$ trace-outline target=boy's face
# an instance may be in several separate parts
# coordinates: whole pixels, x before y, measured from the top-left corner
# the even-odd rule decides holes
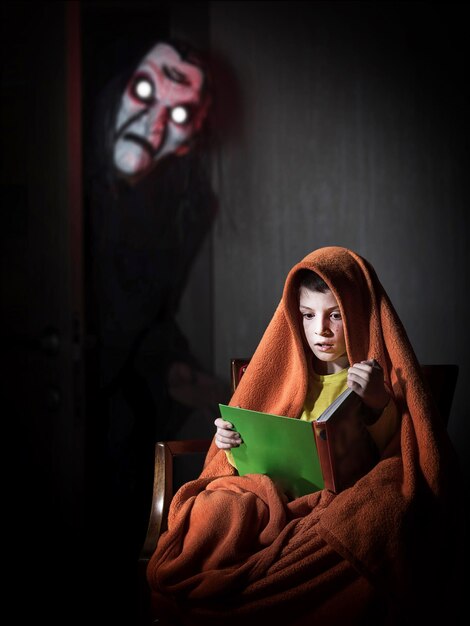
[[[337,372],[349,366],[344,335],[343,322],[338,304],[331,290],[324,293],[313,291],[301,286],[299,294],[299,309],[302,315],[304,332],[309,346],[316,358],[314,364],[315,369],[318,373],[323,375]]]

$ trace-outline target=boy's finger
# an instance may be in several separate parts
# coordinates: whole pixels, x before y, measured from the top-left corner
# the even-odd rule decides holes
[[[351,381],[357,382],[359,384],[368,382],[368,377],[362,374],[357,370],[352,370],[354,371],[349,371],[348,374],[347,379]]]
[[[383,369],[382,368],[379,362],[374,358],[360,362],[364,364],[368,364],[375,368],[379,369]]]
[[[349,371],[358,372],[356,373],[363,372],[370,373],[373,368],[371,364],[363,362],[359,363],[357,363],[352,366],[349,370]]]
[[[234,433],[231,431],[227,432],[219,432],[217,435],[219,440],[220,440],[226,443],[231,443],[235,441],[239,441],[241,439],[238,433]]]
[[[217,418],[214,423],[218,428],[227,429],[225,430],[230,430],[234,427],[233,426],[230,422],[226,421],[221,418]]]

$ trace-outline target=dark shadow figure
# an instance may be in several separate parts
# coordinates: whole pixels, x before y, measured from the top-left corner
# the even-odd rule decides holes
[[[210,184],[210,142],[208,131],[203,131],[190,152],[183,156],[170,155],[159,161],[149,173],[133,184],[116,174],[112,166],[113,127],[119,101],[131,74],[125,72],[106,85],[96,103],[91,144],[86,172],[85,198],[88,290],[88,326],[93,346],[90,351],[88,373],[89,507],[88,522],[91,545],[99,549],[106,564],[105,572],[97,573],[96,592],[103,604],[103,613],[115,624],[130,624],[134,610],[137,557],[145,536],[152,490],[154,447],[156,440],[175,438],[189,421],[203,437],[212,436],[219,402],[228,401],[229,387],[199,365],[175,319],[188,274],[217,216],[217,200]],[[187,400],[172,391],[171,383],[192,385],[197,400]]]

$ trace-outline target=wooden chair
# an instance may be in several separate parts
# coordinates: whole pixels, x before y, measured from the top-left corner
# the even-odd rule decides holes
[[[149,592],[145,576],[148,561],[155,550],[161,533],[166,529],[166,523],[169,506],[174,493],[173,476],[174,459],[178,457],[197,454],[205,454],[208,450],[212,440],[208,439],[194,440],[166,441],[156,443],[155,448],[154,479],[152,500],[147,533],[139,558],[139,573],[141,580],[142,603],[144,616],[141,624],[150,624],[153,620],[149,616],[145,616],[145,607],[151,605],[148,596]],[[447,426],[459,371],[458,365],[450,364],[421,365],[422,370],[441,415]],[[249,359],[235,358],[231,360],[230,369],[232,393],[235,390],[249,363]]]

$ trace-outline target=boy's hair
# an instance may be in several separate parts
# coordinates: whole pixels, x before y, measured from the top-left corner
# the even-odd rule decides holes
[[[311,291],[317,291],[315,292],[325,293],[331,289],[322,278],[317,274],[313,271],[308,269],[303,269],[298,272],[297,278],[299,289],[303,287]]]

